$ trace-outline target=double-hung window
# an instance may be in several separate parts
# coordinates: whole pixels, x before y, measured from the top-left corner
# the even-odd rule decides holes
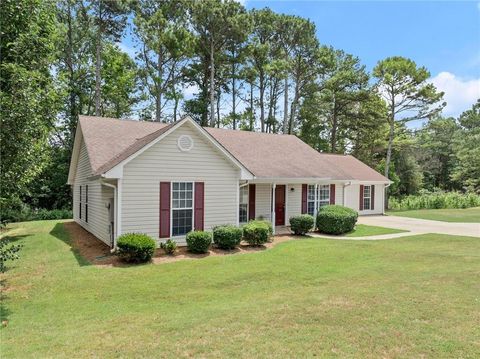
[[[315,185],[308,185],[307,200],[307,212],[308,214],[313,216],[314,215],[315,207]]]
[[[319,208],[326,205],[329,205],[330,201],[330,185],[326,184],[328,185],[319,185],[318,188],[318,206]]]
[[[184,235],[191,231],[193,227],[193,182],[172,182],[172,236],[179,236]]]
[[[363,209],[366,210],[370,210],[371,208],[371,187],[370,185],[366,185],[364,186],[363,197]]]
[[[248,220],[248,193],[249,187],[250,186],[246,185],[242,187],[240,187],[239,197],[239,222],[242,223],[246,223]]]
[[[317,196],[315,196],[315,185],[308,185],[307,202],[307,213],[313,216],[315,211],[315,206],[317,206],[317,211],[321,207],[330,204],[330,185],[318,185],[317,190]]]

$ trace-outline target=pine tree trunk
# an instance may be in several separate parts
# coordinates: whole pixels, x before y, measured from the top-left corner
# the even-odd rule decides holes
[[[69,100],[70,104],[69,135],[69,148],[73,148],[73,142],[75,133],[77,116],[77,110],[75,98],[75,84],[73,64],[73,54],[72,21],[71,6],[70,2],[67,2],[68,10],[68,21],[67,19],[68,27],[68,37],[67,58],[66,60],[68,68],[69,74]]]
[[[260,93],[260,114],[261,128],[261,132],[265,132],[265,115],[264,102],[265,82],[263,73],[261,73],[259,81],[260,81],[259,85]]]
[[[215,98],[214,89],[214,78],[215,74],[214,57],[214,46],[213,41],[211,41],[210,52],[210,63],[211,67],[210,72],[210,127],[215,127],[215,109],[214,100],[215,102],[214,96]]]
[[[162,91],[162,85],[163,73],[162,58],[161,51],[159,48],[159,51],[157,59],[157,71],[158,79],[156,85],[156,110],[155,119],[158,123],[159,122],[161,121],[161,113]]]
[[[232,106],[233,126],[234,131],[236,128],[236,90],[235,65],[236,64],[232,63]]]
[[[219,129],[221,121],[220,112],[220,108],[221,94],[219,89],[217,96],[217,107],[216,105],[217,119],[216,124]]]
[[[392,149],[393,145],[394,133],[394,114],[393,109],[389,121],[390,130],[389,133],[389,139],[388,143],[386,159],[385,166],[385,171],[384,173],[385,177],[389,178],[389,172],[391,160]],[[388,188],[385,193],[385,209],[388,209],[388,198],[389,200]],[[393,108],[394,110],[394,105]]]
[[[334,100],[334,105],[332,122],[331,137],[331,147],[330,149],[332,153],[335,153],[336,151],[337,131],[338,121],[337,116],[337,112],[335,98]]]
[[[283,129],[283,133],[287,133],[288,121],[288,86],[289,88],[288,80],[288,76],[287,76],[284,81],[284,110]]]
[[[254,110],[253,105],[254,107],[253,92],[253,82],[250,82],[250,122],[249,126],[251,132],[252,131],[254,130]]]
[[[102,13],[101,0],[98,5],[99,6],[98,19],[98,23],[96,45],[95,81],[95,116],[101,116],[101,60],[102,32],[102,28],[101,21]]]
[[[293,130],[293,125],[294,119],[296,112],[297,105],[299,98],[299,94],[298,81],[295,87],[295,89],[294,98],[291,105],[289,120],[288,125],[288,134],[292,134]]]

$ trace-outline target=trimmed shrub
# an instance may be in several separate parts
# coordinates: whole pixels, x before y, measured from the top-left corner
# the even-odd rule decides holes
[[[177,244],[176,242],[171,240],[172,239],[168,239],[167,241],[160,243],[160,248],[164,250],[165,253],[170,255],[174,254],[177,248]]]
[[[329,234],[333,234],[337,235],[349,232],[353,230],[357,220],[358,216],[357,212],[350,208],[338,205],[328,205],[320,208],[317,215],[317,219],[316,223],[318,231],[324,233]]]
[[[117,241],[118,252],[118,256],[123,260],[127,262],[134,263],[139,263],[148,262],[152,257],[154,253],[156,247],[156,243],[153,238],[145,234],[137,233],[128,233],[120,236]]]
[[[213,228],[213,241],[219,248],[224,249],[234,249],[238,245],[239,245],[242,239],[242,233],[243,235],[242,229],[236,226],[226,224],[228,225],[223,225],[217,226]]]
[[[210,232],[200,231],[192,231],[187,234],[186,239],[188,249],[192,252],[197,253],[204,253],[208,252],[208,249],[212,241],[212,235]]]
[[[273,233],[273,229],[271,224],[266,221],[253,220],[243,226],[243,239],[251,245],[257,245],[255,246],[261,245],[267,242]]]
[[[303,215],[294,216],[290,218],[290,226],[293,233],[297,235],[304,235],[313,229],[314,225],[314,220],[313,216],[307,214],[303,214]]]

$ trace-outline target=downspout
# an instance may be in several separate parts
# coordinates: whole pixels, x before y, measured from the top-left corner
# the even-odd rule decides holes
[[[103,182],[101,184],[114,189],[114,193],[115,219],[114,233],[113,240],[113,246],[110,251],[111,253],[115,252],[117,245],[117,237],[118,231],[117,233],[118,224],[118,220],[117,216],[118,212],[117,209],[118,205],[117,200],[117,188],[115,185]]]
[[[385,215],[385,201],[387,188],[393,183],[391,182],[388,183],[388,184],[384,186],[384,190],[383,205],[383,210],[382,214]]]
[[[346,206],[346,187],[347,187],[351,186],[352,182],[351,181],[349,182],[345,184],[344,183],[343,190],[343,206]]]

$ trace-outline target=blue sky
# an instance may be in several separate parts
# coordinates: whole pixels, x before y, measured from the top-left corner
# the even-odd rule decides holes
[[[444,112],[448,115],[457,115],[471,106],[476,99],[480,97],[480,2],[472,1],[315,1],[263,1],[249,0],[243,2],[248,9],[268,7],[277,12],[296,15],[308,18],[315,23],[320,42],[357,55],[370,71],[380,59],[397,55],[411,58],[419,65],[426,66],[431,73],[433,81],[445,94],[448,105]]]
[[[248,0],[240,0],[248,9],[269,7],[276,12],[297,15],[311,19],[316,25],[318,38],[322,44],[331,45],[357,56],[371,70],[379,60],[396,55],[412,58],[418,65],[426,66],[431,73],[431,80],[440,90],[445,92],[445,99],[448,104],[444,111],[445,115],[457,116],[472,105],[480,95],[480,2],[474,1],[311,1],[273,0],[268,1]],[[127,35],[120,46],[129,53],[133,54],[131,38]]]

